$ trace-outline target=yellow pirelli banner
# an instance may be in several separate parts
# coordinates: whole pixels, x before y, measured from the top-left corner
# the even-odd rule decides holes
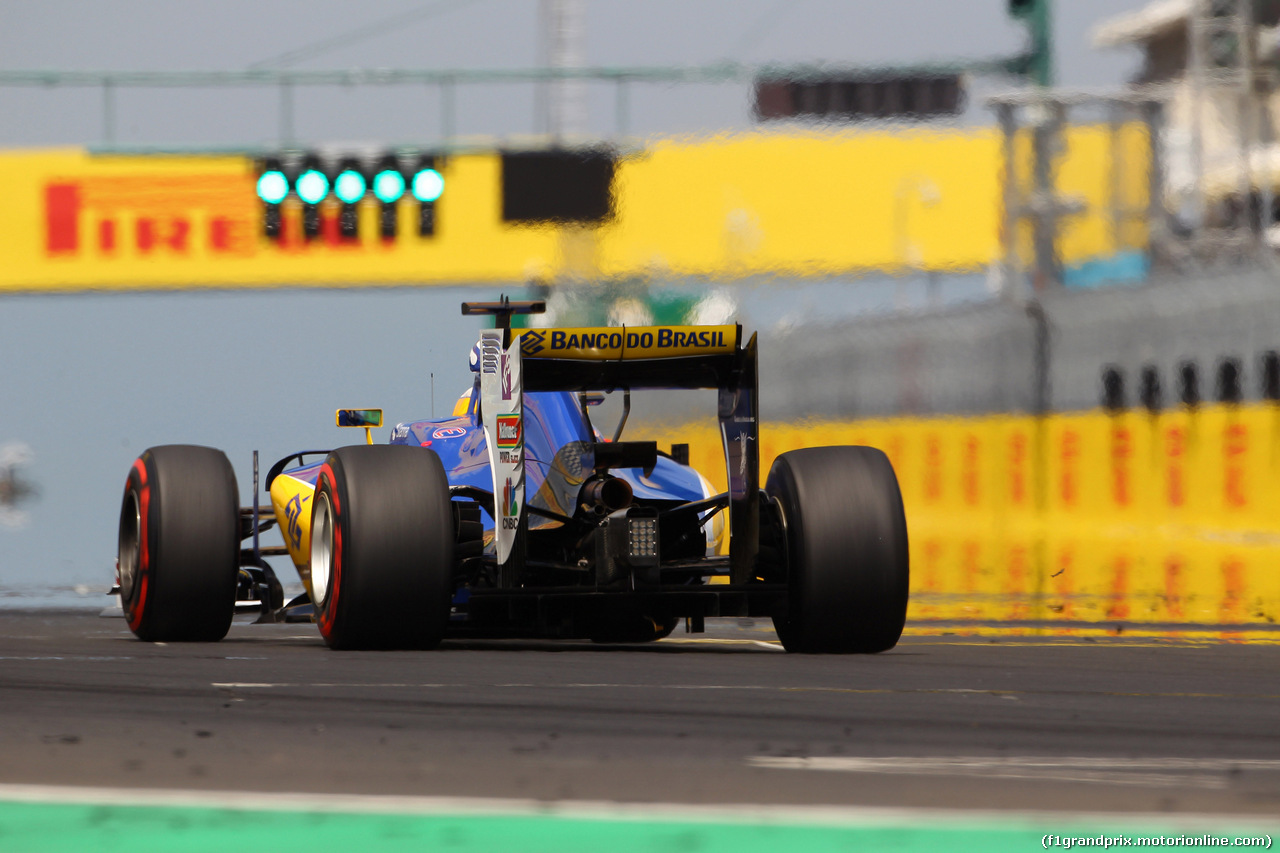
[[[614,215],[598,226],[513,223],[502,221],[502,159],[497,152],[459,153],[441,160],[445,189],[435,206],[436,234],[420,238],[415,231],[416,201],[400,201],[398,236],[387,241],[379,238],[379,204],[369,196],[358,205],[358,239],[343,239],[338,232],[339,204],[331,197],[320,205],[320,236],[301,240],[300,204],[292,197],[283,206],[286,240],[270,241],[263,234],[263,208],[255,193],[255,163],[242,155],[120,155],[65,149],[0,152],[0,179],[7,190],[0,221],[5,263],[0,266],[0,292],[45,290],[488,283],[508,285],[529,280],[698,277],[731,279],[749,275],[821,276],[903,268],[957,271],[982,269],[998,257],[1002,165],[999,135],[992,129],[927,129],[893,132],[866,130],[754,133],[686,140],[657,140],[618,159],[613,182]],[[1068,221],[1062,243],[1067,262],[1119,250],[1107,229],[1111,150],[1096,128],[1072,128],[1059,182],[1061,192],[1084,201],[1087,212]],[[1145,138],[1133,133],[1124,136],[1127,163],[1145,156]],[[1124,238],[1140,246],[1144,233]]]
[[[911,548],[911,621],[924,623],[981,621],[1049,623],[1049,631],[1074,632],[1087,625],[1159,633],[1163,626],[1194,624],[1218,638],[1245,636],[1250,627],[1274,626],[1280,617],[1280,406],[1272,404],[1216,405],[1151,414],[1141,410],[1112,415],[1101,411],[1059,414],[1040,419],[1021,415],[763,425],[761,433],[761,470],[766,473],[777,454],[797,447],[860,443],[882,448],[894,463],[906,506]],[[664,442],[691,441],[691,462],[724,488],[724,458],[714,426],[643,430],[643,436]]]
[[[420,239],[407,233],[416,218],[416,203],[403,201],[399,217],[402,234],[395,240],[342,240],[337,233],[338,204],[330,199],[321,205],[322,233],[318,238],[271,241],[263,237],[263,207],[256,195],[254,162],[244,156],[106,156],[68,150],[0,154],[0,176],[13,188],[13,202],[0,210],[0,226],[7,262],[0,270],[0,290],[126,289],[298,285],[330,285],[520,281],[529,272],[523,264],[529,259],[555,256],[556,236],[536,229],[503,230],[496,215],[498,161],[492,157],[455,157],[446,176],[459,183],[458,191],[437,203],[439,226],[436,238]],[[378,207],[374,202],[359,207],[362,234],[377,234]],[[301,212],[291,199],[283,214],[296,221]]]

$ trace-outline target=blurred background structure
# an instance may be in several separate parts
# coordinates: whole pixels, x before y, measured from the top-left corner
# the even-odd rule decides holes
[[[31,449],[24,444],[18,443],[10,443],[0,447],[0,525],[17,527],[26,523],[28,516],[22,508],[23,504],[33,496],[36,490],[33,485],[22,478],[21,473],[22,466],[31,460]]]
[[[0,348],[6,368],[0,438],[26,440],[39,459],[26,466],[43,491],[25,530],[0,535],[0,585],[27,601],[34,590],[109,582],[117,480],[148,444],[196,441],[226,448],[234,461],[334,442],[327,418],[337,405],[382,405],[393,422],[444,411],[466,380],[464,357],[476,331],[455,314],[461,299],[531,293],[548,299],[553,324],[740,323],[761,333],[763,411],[776,427],[772,453],[792,442],[865,439],[884,447],[900,470],[921,566],[918,594],[962,596],[947,618],[992,616],[1108,618],[1250,622],[1274,620],[1280,593],[1265,569],[1280,538],[1273,407],[1280,401],[1276,76],[1280,66],[1280,3],[1275,0],[1134,0],[852,3],[829,0],[627,4],[602,0],[446,0],[375,4],[354,22],[346,4],[232,3],[213,18],[139,0],[110,8],[45,4],[16,11],[0,40],[0,182],[8,196],[0,211]],[[682,395],[639,403],[635,422],[666,442],[703,411]],[[1069,588],[1048,582],[1065,563],[1090,565]],[[1062,530],[1096,536],[1082,552],[1059,549]],[[68,15],[94,37],[59,42]],[[705,462],[719,465],[715,436],[701,436]]]

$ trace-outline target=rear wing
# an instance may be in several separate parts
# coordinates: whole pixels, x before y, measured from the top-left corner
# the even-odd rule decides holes
[[[569,390],[574,391],[653,388],[702,389],[722,388],[737,384],[734,377],[742,368],[741,327],[736,325],[713,326],[663,326],[544,329],[531,329],[520,332],[521,351],[526,367],[527,390]]]
[[[508,348],[515,334],[519,334],[525,390],[552,391],[584,391],[629,388],[715,389],[738,385],[736,378],[742,369],[741,325],[602,327],[510,330],[511,315],[544,313],[545,302],[514,302],[504,299],[498,302],[462,303],[463,315],[495,315],[497,329],[508,330],[501,346]]]
[[[496,328],[482,332],[482,353],[489,340],[493,405],[485,412],[520,411],[521,405],[510,398],[525,391],[609,391],[617,389],[717,389],[718,417],[726,463],[728,487],[731,578],[734,583],[747,583],[754,575],[759,536],[759,413],[757,336],[753,335],[743,346],[741,325],[510,329],[511,314],[543,313],[546,303],[511,302],[505,298],[497,303],[463,303],[463,314],[488,314],[496,316]],[[503,488],[510,482],[522,486],[523,477],[507,479],[504,472]],[[495,457],[495,494],[501,459]],[[520,512],[520,529],[525,529],[525,520]],[[512,540],[513,551],[520,551],[518,542]],[[490,443],[492,456],[498,435]]]

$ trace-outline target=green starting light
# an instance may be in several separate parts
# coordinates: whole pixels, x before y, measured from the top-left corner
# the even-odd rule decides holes
[[[298,196],[306,204],[317,204],[323,200],[329,191],[329,181],[323,173],[315,169],[309,169],[298,177],[295,188]]]
[[[393,170],[384,170],[375,175],[373,182],[373,193],[379,201],[390,204],[398,201],[404,193],[406,185],[403,175],[399,171]]]
[[[259,178],[257,184],[257,194],[266,204],[280,204],[285,198],[289,191],[289,185],[286,176],[280,170],[270,170],[264,172]]]
[[[364,196],[366,189],[365,178],[357,171],[350,169],[346,169],[339,174],[334,182],[334,193],[341,201],[347,204],[353,204],[357,202]]]
[[[414,176],[412,183],[412,194],[418,201],[426,203],[437,201],[442,194],[444,186],[444,180],[438,171],[432,168],[419,170]]]

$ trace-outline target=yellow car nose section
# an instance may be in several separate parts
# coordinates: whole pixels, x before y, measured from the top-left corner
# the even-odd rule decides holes
[[[310,594],[310,572],[311,504],[315,485],[286,474],[281,474],[271,483],[270,494],[273,508],[289,554]]]

